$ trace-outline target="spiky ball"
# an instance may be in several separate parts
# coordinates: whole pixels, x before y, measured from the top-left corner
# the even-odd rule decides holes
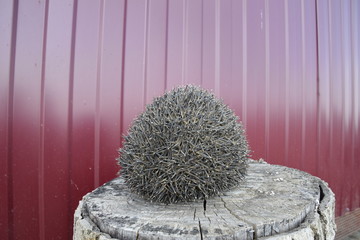
[[[135,119],[124,141],[118,160],[121,167],[120,173],[131,190],[144,198],[154,202],[171,203],[206,199],[239,184],[245,175],[247,166],[246,162],[249,151],[243,127],[238,121],[238,118],[230,108],[208,91],[190,85],[183,87],[179,87],[155,99],[151,104],[146,106],[146,110]]]

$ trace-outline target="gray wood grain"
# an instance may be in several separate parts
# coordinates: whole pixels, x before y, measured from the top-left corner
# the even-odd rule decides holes
[[[84,197],[79,211],[82,218],[86,218],[95,225],[95,230],[106,234],[109,238],[122,239],[255,239],[272,236],[280,236],[285,233],[291,232],[302,227],[313,220],[321,202],[320,195],[320,187],[327,188],[321,180],[304,172],[286,167],[251,161],[249,165],[248,174],[243,184],[214,198],[196,202],[167,205],[152,203],[142,199],[137,195],[130,193],[121,177],[115,179],[98,188]],[[331,190],[326,190],[328,195],[332,194]],[[330,220],[333,213],[329,212]],[[320,231],[323,227],[319,225]]]

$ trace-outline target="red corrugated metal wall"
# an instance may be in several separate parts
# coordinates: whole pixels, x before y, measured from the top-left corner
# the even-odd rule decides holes
[[[318,2],[318,48],[319,93],[318,100],[319,104],[318,117],[318,152],[319,166],[317,175],[327,180],[335,193],[337,194],[337,214],[341,214],[345,211],[360,206],[360,180],[359,176],[360,168],[360,67],[360,2],[355,0],[351,1],[329,1],[323,0]]]
[[[0,228],[1,239],[71,239],[73,211],[84,194],[116,176],[118,169],[115,160],[121,141],[121,133],[125,133],[132,119],[155,97],[177,85],[192,83],[213,91],[235,110],[245,124],[254,158],[263,158],[268,162],[298,168],[327,180],[336,194],[338,215],[360,206],[360,183],[358,176],[360,165],[360,75],[360,3],[356,0],[322,0],[282,1],[256,0],[246,1],[228,0],[72,0],[0,0]]]

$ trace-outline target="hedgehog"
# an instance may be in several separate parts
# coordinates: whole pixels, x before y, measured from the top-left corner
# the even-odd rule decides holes
[[[197,86],[188,85],[178,87],[153,100],[139,116],[132,122],[127,135],[123,137],[123,144],[117,159],[120,166],[119,175],[124,179],[127,186],[132,192],[149,201],[168,204],[182,202],[188,202],[208,199],[239,185],[245,178],[247,166],[247,160],[250,152],[244,129],[239,119],[231,109],[220,99],[216,98],[214,94]]]

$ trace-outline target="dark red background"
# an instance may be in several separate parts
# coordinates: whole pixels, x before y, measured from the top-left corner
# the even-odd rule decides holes
[[[336,196],[337,216],[360,206],[360,104],[360,2],[356,0],[332,1],[325,0],[279,1],[253,0],[249,1],[231,0],[130,0],[63,0],[59,1],[39,0],[0,0],[0,239],[71,239],[73,211],[83,195],[116,176],[118,169],[115,159],[121,143],[121,135],[126,132],[131,121],[153,98],[178,85],[192,83],[213,91],[239,115],[246,127],[254,159],[263,158],[270,163],[279,164],[300,169],[320,177],[329,183]]]

